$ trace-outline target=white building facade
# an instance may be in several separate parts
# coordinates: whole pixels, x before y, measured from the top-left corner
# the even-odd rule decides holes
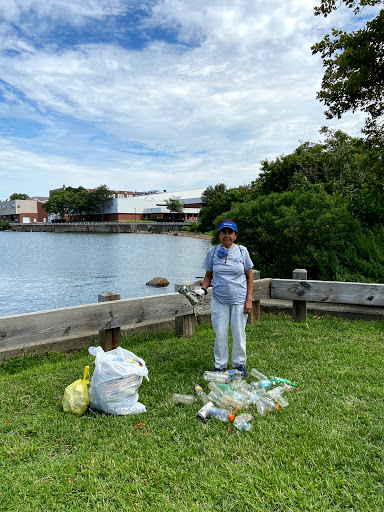
[[[200,212],[201,204],[201,196],[205,189],[200,187],[199,189],[171,192],[162,192],[153,194],[139,195],[127,198],[115,198],[106,205],[104,212],[104,221],[110,221],[143,220],[148,219],[165,218],[171,220],[175,217],[180,218],[186,221],[196,221]],[[176,197],[184,204],[183,213],[180,215],[171,213],[167,207],[165,202],[172,197]]]

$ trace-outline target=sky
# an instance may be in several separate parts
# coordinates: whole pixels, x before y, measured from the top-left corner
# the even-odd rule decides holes
[[[330,29],[355,30],[363,26],[375,8],[366,8],[360,16],[343,7],[326,18],[313,15],[314,0],[158,0],[0,0],[0,200],[5,200],[13,193],[25,193],[31,196],[48,196],[49,190],[63,186],[94,188],[105,183],[111,190],[149,191],[158,190],[177,191],[224,183],[230,188],[248,184],[257,177],[261,161],[290,153],[303,141],[321,141],[319,130],[324,124],[357,137],[364,124],[362,113],[347,114],[340,120],[326,120],[324,106],[316,99],[323,73],[321,57],[311,53],[311,45],[321,40]]]

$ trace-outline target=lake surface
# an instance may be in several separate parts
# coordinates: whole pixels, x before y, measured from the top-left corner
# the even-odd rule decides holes
[[[207,251],[211,245],[208,240],[179,236],[152,234],[133,234],[63,233],[0,232],[0,316],[31,312],[85,304],[96,303],[100,292],[110,290],[120,293],[122,299],[155,295],[174,292],[174,284],[184,281],[194,282],[205,273],[201,268]],[[155,277],[166,277],[171,284],[165,288],[155,288],[145,284]]]

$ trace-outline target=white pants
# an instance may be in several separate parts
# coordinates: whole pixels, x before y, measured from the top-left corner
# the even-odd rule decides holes
[[[244,311],[244,304],[223,304],[212,298],[211,303],[211,316],[213,328],[215,332],[215,343],[214,347],[215,367],[223,369],[227,368],[229,356],[228,334],[229,330],[229,323],[231,328],[233,342],[232,351],[232,367],[236,367],[240,364],[246,365],[246,341],[245,328],[248,316]]]

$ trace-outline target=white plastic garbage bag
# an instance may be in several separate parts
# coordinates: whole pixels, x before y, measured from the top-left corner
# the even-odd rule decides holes
[[[139,396],[137,391],[141,384],[144,376],[148,380],[148,370],[143,359],[139,358],[133,353],[120,347],[111,351],[106,352],[100,347],[89,347],[88,351],[91,355],[96,356],[95,363],[95,369],[91,381],[91,386],[89,390],[90,407],[108,413],[118,415],[138,414],[146,411],[145,405],[138,402]]]

